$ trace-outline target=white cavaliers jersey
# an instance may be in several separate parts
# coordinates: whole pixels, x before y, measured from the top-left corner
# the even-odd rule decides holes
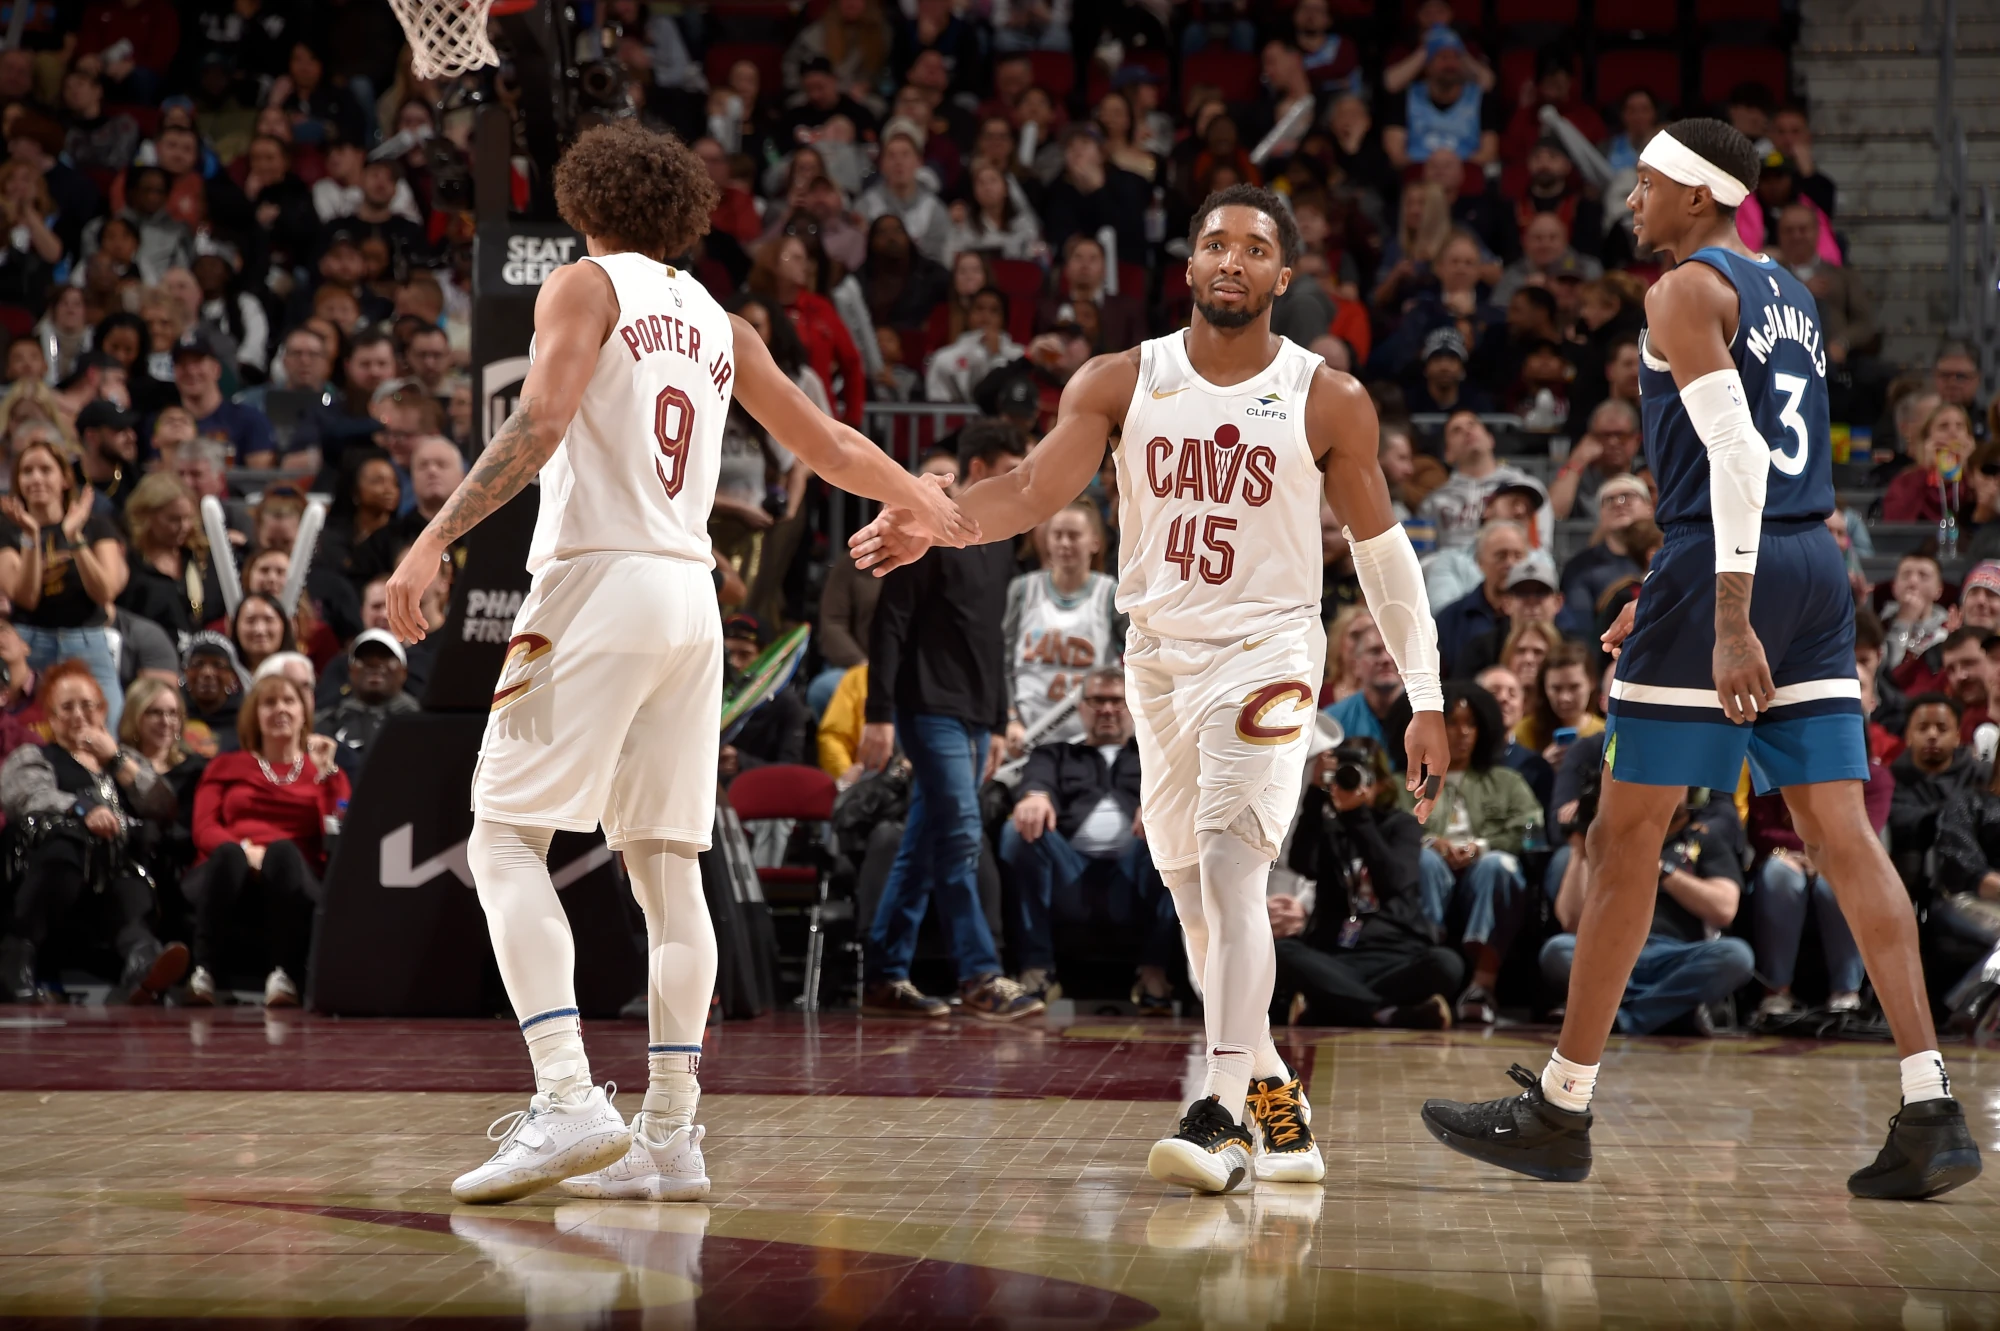
[[[1142,343],[1138,378],[1116,452],[1120,494],[1120,574],[1117,605],[1142,634],[1170,639],[1237,640],[1318,614],[1322,587],[1320,504],[1324,482],[1306,438],[1304,418],[1310,383],[1323,358],[1281,337],[1279,353],[1264,371],[1241,384],[1219,387],[1198,376],[1187,358],[1182,332]]]
[[[1078,688],[1092,669],[1115,662],[1120,647],[1113,639],[1114,583],[1102,573],[1090,573],[1072,604],[1061,601],[1046,570],[1023,575],[1022,596],[1016,641],[1010,646],[1015,655],[1015,706],[1023,725],[1032,731],[1039,720]],[[1040,738],[1041,743],[1076,740],[1082,736],[1082,723],[1073,712],[1071,720]]]
[[[733,387],[733,334],[727,313],[693,276],[631,252],[582,259],[600,267],[612,281],[618,304],[617,324],[602,348],[568,432],[540,473],[540,507],[526,567],[534,574],[552,560],[598,552],[626,552],[675,558],[708,565],[712,560],[707,525],[716,488],[724,429]]]

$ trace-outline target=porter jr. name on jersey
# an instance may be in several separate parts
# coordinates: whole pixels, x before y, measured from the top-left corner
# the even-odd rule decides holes
[[[1774,303],[1764,306],[1762,324],[1745,332],[1744,345],[1761,364],[1766,363],[1775,344],[1782,339],[1797,342],[1803,346],[1811,357],[1819,374],[1823,377],[1827,370],[1822,334],[1813,317],[1791,305]],[[1779,290],[1774,280],[1772,284],[1774,295]]]
[[[645,356],[673,352],[701,364],[701,336],[698,328],[676,316],[663,314],[641,314],[619,327],[618,334],[628,346],[635,364]],[[719,397],[726,401],[733,368],[726,346],[717,355],[713,364],[704,367]]]

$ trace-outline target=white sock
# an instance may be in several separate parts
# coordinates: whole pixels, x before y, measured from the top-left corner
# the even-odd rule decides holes
[[[535,1073],[538,1091],[560,1102],[573,1103],[587,1093],[591,1085],[590,1071],[581,1036],[578,1009],[571,1007],[538,1014],[523,1021],[522,1027]]]
[[[1600,1065],[1584,1065],[1567,1059],[1555,1050],[1541,1075],[1541,1086],[1546,1100],[1558,1108],[1572,1112],[1581,1112],[1588,1109],[1592,1099]]]
[[[622,849],[633,890],[645,916],[648,936],[649,1084],[641,1112],[655,1141],[674,1128],[692,1125],[699,1096],[699,1063],[717,968],[717,945],[701,884],[697,848],[676,842],[646,841],[629,844]]]
[[[477,817],[466,850],[502,979],[528,1044],[539,1091],[567,1101],[579,1097],[590,1086],[590,1071],[582,1044],[574,988],[575,949],[569,925],[545,864],[552,831],[491,821]]]
[[[1210,936],[1203,989],[1209,1040],[1208,1073],[1204,1093],[1215,1095],[1235,1120],[1241,1121],[1248,1087],[1260,1045],[1269,1043],[1268,1015],[1276,974],[1276,956],[1264,897],[1271,857],[1231,831],[1202,831],[1198,833],[1202,905]]]
[[[1940,1054],[1935,1050],[1921,1052],[1901,1060],[1900,1067],[1903,1105],[1908,1105],[1924,1101],[1951,1097],[1950,1081]]]

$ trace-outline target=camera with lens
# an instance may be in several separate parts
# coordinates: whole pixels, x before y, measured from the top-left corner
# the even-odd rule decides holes
[[[1374,780],[1374,746],[1371,740],[1360,739],[1344,741],[1330,753],[1331,766],[1321,768],[1320,781],[1325,788],[1353,792]]]
[[[1359,763],[1351,761],[1339,761],[1333,772],[1332,784],[1340,789],[1347,791],[1357,791],[1367,781],[1369,774],[1368,769]]]

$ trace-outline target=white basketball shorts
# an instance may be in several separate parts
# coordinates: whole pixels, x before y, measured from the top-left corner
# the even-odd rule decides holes
[[[1248,839],[1275,858],[1298,807],[1324,661],[1325,635],[1316,617],[1306,616],[1290,624],[1231,641],[1196,641],[1156,638],[1132,628],[1128,633],[1125,661],[1128,700],[1140,748],[1142,824],[1156,867],[1164,871],[1190,866],[1198,860],[1197,831],[1230,829],[1247,810],[1256,833]]]
[[[685,560],[627,553],[598,553],[550,563],[540,571],[516,618],[473,780],[473,812],[489,820],[533,827],[586,832],[602,826],[610,846],[660,838],[709,847],[714,819],[723,661],[721,628],[710,568]]]

